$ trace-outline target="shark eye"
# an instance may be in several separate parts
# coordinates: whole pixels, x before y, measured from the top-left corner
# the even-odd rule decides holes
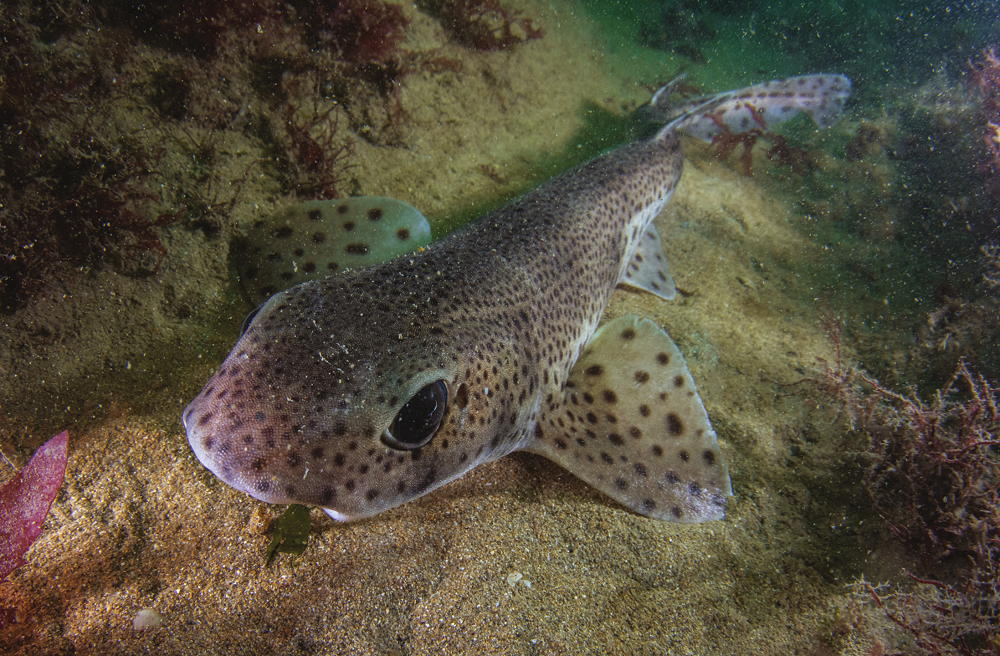
[[[448,390],[444,380],[439,380],[425,386],[403,405],[390,427],[383,433],[382,442],[392,448],[410,450],[425,446],[437,432],[444,414],[448,398]]]

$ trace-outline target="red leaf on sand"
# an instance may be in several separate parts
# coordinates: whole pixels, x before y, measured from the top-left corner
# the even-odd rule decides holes
[[[43,523],[64,479],[67,459],[67,447],[68,433],[63,431],[38,449],[26,467],[0,489],[0,582],[24,563],[22,556],[41,533]]]

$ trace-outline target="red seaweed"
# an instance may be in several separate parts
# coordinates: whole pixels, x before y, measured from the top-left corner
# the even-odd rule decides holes
[[[838,362],[827,366],[818,382],[822,393],[842,403],[857,430],[868,437],[870,445],[865,457],[864,485],[891,534],[930,564],[955,555],[979,554],[993,560],[1000,556],[1000,464],[994,452],[1000,444],[1000,391],[982,376],[973,374],[962,360],[947,384],[936,392],[929,404],[915,395],[905,395],[888,389],[866,372],[846,366],[839,359],[839,327],[829,330],[838,348]]]
[[[802,175],[808,170],[814,168],[813,161],[806,150],[789,145],[785,136],[755,128],[734,134],[728,127],[723,124],[723,130],[713,138],[712,144],[715,148],[715,156],[720,161],[725,161],[737,148],[742,147],[740,158],[744,176],[752,176],[752,151],[758,140],[762,139],[770,142],[771,146],[764,154],[778,166],[788,166],[796,175]]]
[[[967,64],[967,72],[970,78],[970,88],[981,96],[984,117],[983,140],[987,149],[986,159],[978,164],[978,168],[985,177],[987,190],[996,202],[1000,202],[1000,58],[997,57],[993,48],[982,50],[980,61],[974,63],[970,58]]]
[[[145,143],[139,135],[123,133],[99,99],[107,93],[111,68],[89,66],[87,57],[77,57],[69,40],[52,49],[40,48],[29,20],[19,17],[0,28],[0,39],[13,45],[0,59],[0,76],[9,82],[0,89],[0,158],[4,170],[0,180],[0,300],[0,313],[11,313],[26,305],[35,294],[67,267],[99,267],[107,263],[124,273],[142,276],[155,272],[165,251],[154,225],[146,215],[160,197],[146,185],[165,153],[161,145]],[[128,50],[127,38],[119,45],[111,39],[93,45],[108,66]]]
[[[498,0],[441,0],[435,4],[434,10],[444,29],[461,45],[483,51],[508,50],[520,43],[541,38],[544,34],[543,28],[536,28],[532,19],[520,17],[520,11],[505,9]]]
[[[334,199],[341,197],[338,187],[344,182],[346,172],[352,166],[348,160],[353,151],[353,141],[344,138],[338,126],[341,109],[337,103],[321,98],[314,92],[305,92],[306,99],[299,98],[299,93],[291,93],[289,101],[278,115],[280,122],[276,121],[277,142],[285,152],[282,161],[288,189],[305,198]],[[296,80],[288,85],[298,91],[302,85]]]
[[[1000,465],[996,451],[1000,443],[1000,390],[980,375],[974,375],[962,360],[948,383],[935,392],[929,403],[914,395],[904,395],[886,388],[874,377],[841,361],[839,326],[831,320],[825,324],[838,356],[834,364],[825,363],[823,375],[816,381],[820,393],[843,404],[855,429],[868,438],[869,447],[863,458],[863,481],[875,508],[894,537],[907,547],[934,575],[921,577],[906,571],[912,585],[889,591],[860,579],[854,586],[856,598],[873,605],[915,642],[914,654],[931,655],[996,656],[999,647],[995,624],[1000,607]],[[944,558],[957,565],[965,564],[958,582],[940,580]]]
[[[316,46],[323,45],[337,52],[341,59],[352,64],[386,63],[397,56],[400,44],[405,40],[405,30],[409,22],[399,5],[365,0],[341,0],[337,2],[318,2],[310,5],[312,14],[304,23]]]
[[[765,153],[768,158],[779,166],[788,166],[792,172],[798,175],[804,175],[806,171],[815,168],[814,161],[806,150],[798,147],[789,145],[786,138],[782,135],[768,132],[762,136],[771,142],[771,147]]]
[[[741,145],[743,149],[740,159],[743,167],[743,174],[748,177],[752,175],[752,150],[758,139],[764,133],[759,129],[755,128],[750,130],[734,134],[726,125],[724,129],[713,138],[712,145],[716,148],[715,155],[720,162],[724,161]]]
[[[12,479],[0,488],[0,570],[0,582],[12,572],[25,563],[23,556],[42,532],[42,527],[51,506],[63,482],[66,468],[68,432],[64,431],[49,440],[38,449],[28,464]]]

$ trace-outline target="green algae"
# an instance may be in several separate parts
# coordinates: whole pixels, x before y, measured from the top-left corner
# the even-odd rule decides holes
[[[265,565],[270,567],[279,553],[290,554],[294,558],[303,555],[308,545],[311,526],[310,508],[299,504],[290,504],[276,521],[272,538],[265,551]]]

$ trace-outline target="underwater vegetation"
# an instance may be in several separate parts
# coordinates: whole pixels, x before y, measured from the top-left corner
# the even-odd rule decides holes
[[[374,0],[329,0],[283,3],[272,0],[168,2],[154,6],[139,2],[71,0],[60,4],[7,3],[0,12],[0,162],[0,313],[12,313],[25,306],[53,279],[108,268],[130,277],[156,275],[167,252],[164,230],[202,231],[208,238],[227,237],[235,228],[231,216],[250,175],[267,175],[276,182],[275,195],[328,199],[343,197],[353,190],[354,144],[359,138],[379,146],[403,146],[401,127],[408,119],[400,100],[401,81],[410,73],[458,70],[460,62],[433,53],[414,54],[404,49],[410,19],[399,4]],[[481,50],[509,49],[544,34],[531,20],[493,0],[442,0],[421,6],[459,46]]]
[[[303,555],[308,545],[311,524],[309,507],[297,504],[290,504],[274,523],[273,536],[265,551],[265,566],[270,566],[279,553],[286,553],[295,557]]]
[[[996,487],[1000,482],[1000,465],[995,454],[1000,441],[1000,414],[996,389],[980,375],[973,375],[962,362],[950,381],[935,393],[930,403],[888,390],[867,374],[859,373],[857,380],[870,391],[865,397],[855,397],[850,411],[856,416],[856,424],[872,439],[863,481],[878,511],[895,537],[912,550],[931,560],[972,553],[991,543],[1000,546],[1000,499]]]
[[[64,480],[66,467],[68,434],[64,431],[49,440],[37,450],[27,465],[0,488],[0,581],[4,580],[11,572],[24,564],[22,556],[42,532],[42,526]]]
[[[303,79],[295,78],[283,81],[282,87],[289,99],[272,119],[272,127],[280,150],[280,177],[284,193],[293,193],[303,198],[334,199],[339,197],[348,172],[352,168],[353,140],[344,136],[339,124],[341,112],[337,102],[321,97],[314,88],[309,89]]]
[[[862,579],[855,583],[853,595],[855,599],[882,612],[912,644],[911,648],[902,653],[923,656],[994,656],[1000,652],[1000,633],[996,624],[997,611],[1000,606],[1000,572],[997,568],[994,549],[994,560],[977,567],[966,581],[957,585],[930,578],[923,578],[906,571],[911,587],[909,591],[884,585],[876,585]]]
[[[1000,470],[1000,390],[982,376],[974,373],[961,361],[949,381],[926,402],[913,393],[906,395],[890,390],[863,370],[845,366],[839,359],[839,328],[828,327],[838,352],[838,362],[826,365],[819,383],[821,392],[841,401],[855,432],[864,437],[869,447],[861,456],[864,487],[890,532],[915,559],[920,568],[937,571],[946,560],[958,566],[960,582],[948,581],[906,572],[913,586],[906,589],[872,584],[862,578],[854,586],[855,598],[879,609],[916,644],[916,654],[996,655],[1000,649],[1000,635],[996,622],[1000,609]]]
[[[987,191],[995,202],[994,211],[1000,214],[1000,61],[992,48],[983,50],[978,61],[968,60],[969,87],[981,97],[984,128],[983,141],[987,149],[985,161],[980,163],[979,168],[985,178]]]
[[[468,47],[483,51],[506,50],[522,42],[542,38],[544,30],[535,27],[531,18],[521,17],[520,11],[505,9],[498,0],[425,0],[421,4],[426,11],[440,20],[442,26],[456,42]]]
[[[816,167],[807,150],[789,144],[785,136],[755,128],[734,134],[728,127],[713,138],[712,144],[715,149],[715,156],[720,161],[725,161],[738,147],[742,147],[740,158],[743,176],[752,176],[753,149],[760,138],[769,141],[772,146],[765,151],[766,157],[778,166],[788,166],[793,173],[800,175]]]
[[[855,586],[855,597],[865,603],[871,604],[884,612],[885,616],[913,641],[914,648],[903,653],[932,656],[995,656],[1000,650],[1000,638],[996,625],[996,615],[1000,599],[999,573],[994,564],[992,570],[977,570],[972,578],[963,585],[956,586],[932,579],[922,578],[909,574],[909,578],[916,586],[915,592],[887,591],[886,586],[874,585],[861,579]]]
[[[71,55],[77,44],[64,44],[64,50],[39,47],[40,27],[15,19],[0,26],[0,39],[7,45],[0,56],[0,158],[3,164],[0,184],[0,313],[19,309],[61,266],[90,267],[106,262],[133,275],[147,275],[156,269],[164,251],[154,226],[170,220],[149,215],[158,198],[149,185],[164,154],[160,145],[147,143],[123,127],[96,99],[114,85],[110,68],[91,64],[113,47],[109,40],[97,39],[87,57]]]

